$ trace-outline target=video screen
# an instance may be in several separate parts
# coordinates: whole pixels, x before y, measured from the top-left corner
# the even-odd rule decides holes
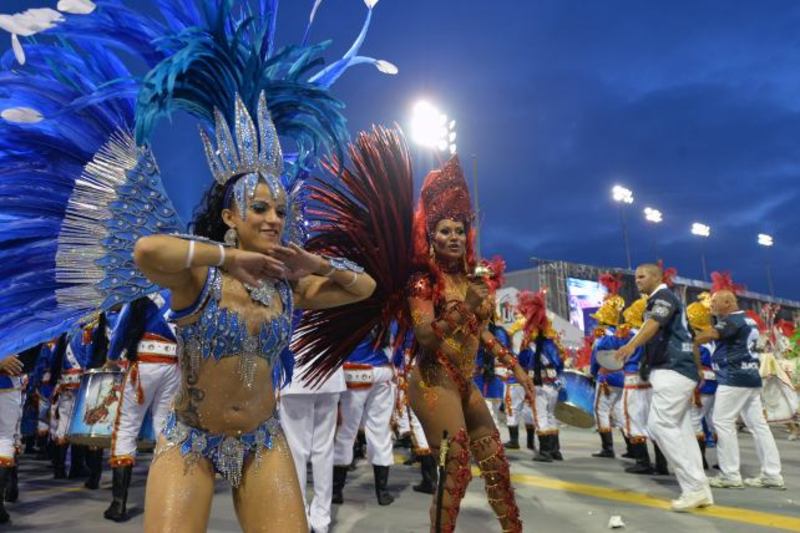
[[[595,328],[596,322],[590,315],[596,312],[607,293],[607,289],[596,281],[573,278],[567,278],[567,288],[569,308],[569,322],[579,328],[588,336]]]

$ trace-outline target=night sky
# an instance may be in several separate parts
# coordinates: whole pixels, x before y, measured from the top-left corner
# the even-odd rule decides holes
[[[390,60],[400,68],[399,76],[384,76],[367,65],[351,69],[332,91],[347,104],[351,133],[377,122],[407,126],[414,101],[425,97],[457,121],[459,153],[471,179],[473,153],[478,157],[483,255],[503,254],[511,269],[530,267],[530,256],[618,267],[626,265],[619,213],[609,191],[616,182],[632,189],[637,200],[628,210],[633,263],[662,258],[683,276],[701,278],[701,242],[688,231],[694,220],[711,225],[712,236],[704,243],[709,270],[728,270],[751,290],[767,293],[766,262],[771,261],[776,295],[800,300],[800,156],[800,4],[792,1],[747,2],[715,1],[630,2],[418,0],[382,0],[375,9],[372,27],[361,54]],[[205,186],[210,178],[192,122],[179,117],[171,126],[164,124],[155,142],[165,180],[174,184],[176,175]],[[366,10],[361,0],[326,0],[319,10],[312,40],[335,39],[327,58],[336,59],[348,48],[361,27]],[[298,41],[313,0],[283,1],[279,13],[279,44]],[[55,5],[55,1],[4,1],[2,12]],[[656,227],[646,225],[641,210],[648,205],[664,212],[664,222]],[[773,234],[775,245],[768,253],[756,244],[757,233]],[[8,34],[2,34],[2,49],[9,48]]]

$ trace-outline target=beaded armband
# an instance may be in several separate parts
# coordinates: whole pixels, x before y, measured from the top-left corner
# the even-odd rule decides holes
[[[331,269],[323,276],[328,277],[336,271],[350,271],[359,274],[364,272],[364,268],[356,263],[345,258],[322,256],[328,261]]]

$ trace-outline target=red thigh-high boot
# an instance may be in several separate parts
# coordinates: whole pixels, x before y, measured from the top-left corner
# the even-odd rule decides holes
[[[485,482],[485,487],[489,502],[495,513],[501,525],[503,532],[516,533],[522,532],[522,523],[519,517],[519,510],[517,506],[510,478],[509,464],[502,445],[499,432],[495,428],[492,433],[474,440],[469,444],[473,455],[477,461]]]
[[[454,533],[456,521],[460,505],[472,476],[470,466],[469,439],[465,428],[461,428],[449,441],[449,447],[445,466],[446,474],[445,478],[439,480],[440,483],[444,483],[441,514],[441,533]],[[431,527],[431,533],[436,533],[437,507],[437,494],[434,494],[433,501],[430,511]],[[434,450],[434,456],[438,458],[438,450]]]

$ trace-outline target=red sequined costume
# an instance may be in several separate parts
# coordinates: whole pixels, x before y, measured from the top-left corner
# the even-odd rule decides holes
[[[469,459],[471,453],[481,470],[489,501],[504,531],[519,532],[522,527],[510,479],[509,467],[499,435],[481,395],[471,380],[476,353],[481,343],[505,364],[512,368],[531,393],[532,384],[513,356],[489,333],[487,326],[494,309],[492,296],[486,297],[477,305],[469,305],[470,284],[474,282],[469,276],[475,265],[471,224],[472,216],[469,194],[458,159],[454,157],[439,170],[432,171],[425,179],[414,221],[413,235],[415,264],[419,270],[411,279],[408,291],[409,309],[418,345],[416,364],[409,377],[409,396],[411,404],[422,424],[431,447],[437,457],[444,430],[450,436],[445,468],[447,472],[442,506],[441,531],[450,533],[454,530],[461,500],[471,477]],[[438,223],[443,220],[461,222],[466,236],[466,252],[457,260],[444,261],[434,248],[433,238]],[[436,531],[436,497],[431,507],[431,530]]]

